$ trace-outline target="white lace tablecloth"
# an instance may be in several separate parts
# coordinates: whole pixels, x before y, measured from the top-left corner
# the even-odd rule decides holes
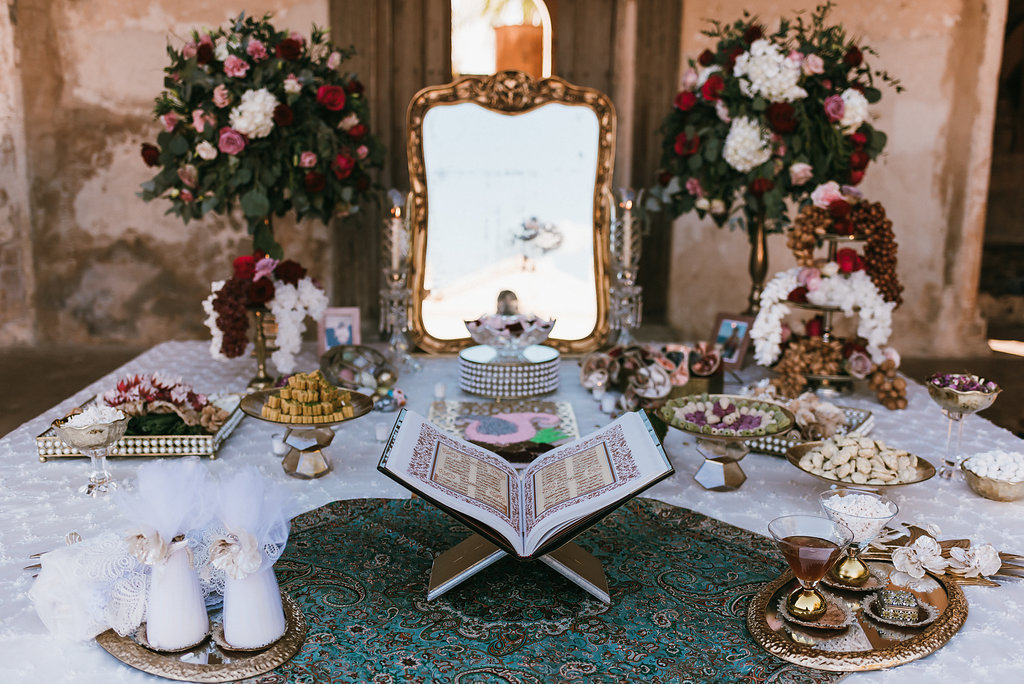
[[[125,524],[108,501],[83,498],[76,491],[88,476],[86,459],[60,459],[39,463],[33,439],[52,421],[126,374],[164,370],[180,376],[201,392],[242,391],[255,366],[248,358],[219,363],[210,357],[204,342],[170,342],[158,345],[0,440],[0,682],[110,682],[156,680],[116,661],[93,642],[65,642],[50,637],[25,594],[32,583],[28,555],[57,547],[72,528],[86,538]],[[855,674],[849,679],[859,682],[922,682],[1020,681],[1024,667],[1024,581],[995,588],[965,587],[970,613],[962,630],[939,653],[893,670]],[[823,484],[795,470],[782,458],[750,453],[741,464],[749,478],[738,492],[720,493],[705,491],[691,478],[701,462],[691,439],[671,430],[664,445],[678,472],[645,494],[763,534],[769,520],[784,513],[818,512],[817,495]],[[375,425],[394,422],[395,414],[372,413],[342,427],[328,452],[333,460],[334,472],[316,481],[287,478],[270,449],[270,436],[280,428],[245,418],[209,466],[215,475],[243,463],[252,463],[289,487],[305,511],[336,499],[371,497],[406,497],[408,492],[375,470],[382,446],[375,438]],[[901,510],[898,520],[939,524],[942,538],[966,537],[992,543],[999,549],[1024,553],[1024,502],[998,503],[975,496],[962,481],[935,480],[897,489],[893,495]],[[841,403],[874,411],[877,437],[938,463],[945,445],[945,420],[922,386],[910,383],[908,409],[890,413],[867,396],[844,398]],[[398,385],[407,392],[410,408],[426,415],[437,383],[446,383],[448,399],[476,399],[458,391],[456,361],[451,358],[424,358],[422,372],[402,376]],[[559,399],[572,401],[583,434],[610,421],[579,384],[576,360],[563,360]],[[965,452],[999,449],[1024,451],[1022,440],[977,416],[967,418],[964,434]],[[110,469],[117,480],[130,479],[139,460],[113,458]],[[311,369],[317,366],[313,349],[305,349],[298,367]],[[1004,394],[1000,402],[1017,400]]]

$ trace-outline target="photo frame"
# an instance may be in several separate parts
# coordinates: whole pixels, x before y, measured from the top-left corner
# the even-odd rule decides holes
[[[318,352],[321,356],[330,348],[345,345],[357,345],[361,343],[360,324],[360,309],[356,307],[328,307],[325,311],[318,324]]]
[[[711,332],[710,340],[722,348],[722,362],[725,369],[736,370],[741,368],[750,340],[750,331],[755,317],[745,315],[720,312],[716,317],[714,326]]]

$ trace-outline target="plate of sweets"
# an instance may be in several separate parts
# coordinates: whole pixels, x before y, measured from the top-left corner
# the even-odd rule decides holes
[[[353,391],[340,389],[328,383],[319,370],[309,374],[299,373],[289,377],[284,387],[254,392],[245,396],[240,407],[248,415],[273,423],[292,426],[309,426],[326,427],[359,417],[369,412],[374,405],[369,397]]]
[[[747,439],[781,433],[791,429],[795,423],[793,415],[789,410],[779,404],[743,396],[720,394],[699,394],[670,400],[660,408],[660,417],[671,426],[701,438],[714,439]]]

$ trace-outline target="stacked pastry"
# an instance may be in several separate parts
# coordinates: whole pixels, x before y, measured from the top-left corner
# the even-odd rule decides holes
[[[350,393],[330,385],[318,371],[310,374],[299,373],[288,378],[288,383],[275,394],[268,396],[261,410],[263,418],[277,422],[286,422],[296,424],[313,424],[337,422],[353,417],[354,411]]]

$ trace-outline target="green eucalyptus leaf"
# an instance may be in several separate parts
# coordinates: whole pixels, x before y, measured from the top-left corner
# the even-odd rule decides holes
[[[240,201],[241,207],[245,215],[249,218],[261,218],[267,216],[270,210],[270,203],[266,195],[254,188],[241,196]]]

